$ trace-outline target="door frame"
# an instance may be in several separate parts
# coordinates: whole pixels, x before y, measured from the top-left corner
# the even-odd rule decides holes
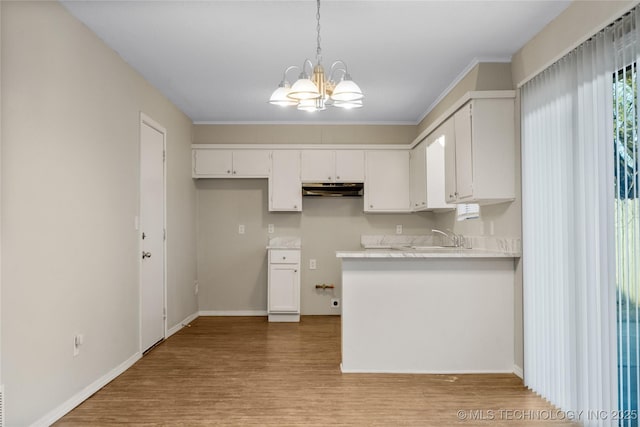
[[[142,178],[141,173],[142,151],[142,126],[147,125],[162,134],[163,138],[163,221],[162,221],[164,233],[163,244],[163,256],[162,260],[163,266],[163,339],[166,339],[167,333],[167,255],[167,241],[166,234],[167,226],[166,222],[167,214],[167,184],[166,175],[167,171],[166,162],[166,149],[167,131],[163,126],[144,113],[140,112],[139,128],[138,151],[138,215],[136,219],[136,229],[138,245],[138,283],[139,305],[138,327],[139,339],[139,354],[143,355],[142,330],[143,302],[142,297],[142,259],[141,255],[143,248],[142,238],[140,232],[141,227],[142,197]]]

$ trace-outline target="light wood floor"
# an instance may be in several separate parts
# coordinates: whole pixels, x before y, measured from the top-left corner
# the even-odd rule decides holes
[[[320,426],[407,426],[490,425],[494,426],[565,425],[570,423],[539,420],[556,414],[554,408],[525,388],[516,375],[417,375],[341,374],[340,369],[340,317],[305,316],[299,324],[269,323],[263,318],[202,317],[160,345],[132,367],[59,421],[56,426],[155,425],[201,426],[207,425],[271,426]],[[457,411],[467,417],[463,421]]]

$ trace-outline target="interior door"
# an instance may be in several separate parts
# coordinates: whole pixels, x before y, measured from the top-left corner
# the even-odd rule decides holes
[[[164,229],[165,196],[164,185],[164,158],[165,130],[144,117],[141,122],[140,195],[140,231],[142,253],[141,276],[141,349],[143,353],[165,337],[165,324]]]

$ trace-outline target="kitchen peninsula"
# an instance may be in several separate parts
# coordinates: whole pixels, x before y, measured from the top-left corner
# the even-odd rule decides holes
[[[514,315],[513,311],[514,261],[520,253],[499,249],[426,248],[418,249],[382,247],[336,253],[342,262],[342,372],[403,373],[494,373],[514,371]]]

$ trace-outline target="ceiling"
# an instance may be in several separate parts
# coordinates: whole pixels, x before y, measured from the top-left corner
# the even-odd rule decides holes
[[[90,1],[76,0],[61,2],[69,11],[84,23],[196,123],[417,123],[452,82],[474,61],[508,61],[513,54],[570,4],[570,0],[544,1],[352,1],[324,0],[321,5],[321,28],[323,64],[327,69],[336,58],[345,61],[353,78],[365,93],[364,108],[353,110],[330,108],[322,112],[309,113],[270,105],[267,100],[280,81],[286,65],[301,65],[305,58],[314,59],[316,43],[315,1]],[[288,79],[293,82],[297,76],[292,72]]]

